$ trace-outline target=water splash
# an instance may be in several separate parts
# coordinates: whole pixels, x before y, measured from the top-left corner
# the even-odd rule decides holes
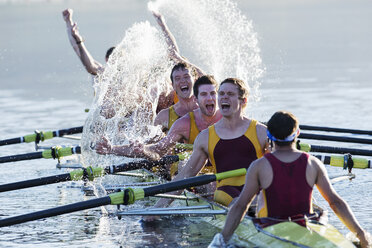
[[[169,75],[172,64],[167,55],[166,43],[160,33],[147,22],[136,24],[127,31],[123,40],[114,51],[103,73],[98,77],[96,85],[96,98],[91,112],[85,126],[83,137],[89,137],[82,143],[84,157],[89,160],[89,165],[104,165],[103,156],[98,156],[89,148],[99,136],[104,135],[115,144],[125,143],[129,140],[144,140],[159,133],[160,129],[152,126],[159,93],[169,90],[170,83],[165,80]],[[163,14],[181,49],[181,55],[185,55],[193,63],[197,65],[207,73],[214,75],[217,80],[221,81],[228,77],[237,77],[245,81],[251,90],[250,100],[254,102],[259,99],[259,80],[264,71],[261,60],[257,37],[251,22],[241,13],[236,4],[228,0],[191,0],[187,1],[175,0],[158,0],[148,4],[149,9],[158,11]],[[109,115],[115,114],[113,118],[105,119],[102,115],[102,106],[108,106],[111,111],[104,112]]]
[[[160,128],[152,126],[158,99],[161,92],[166,92],[170,90],[171,85],[167,80],[172,64],[168,57],[166,44],[161,34],[147,22],[134,24],[126,33],[120,44],[116,47],[107,64],[103,73],[99,74],[96,79],[95,88],[96,95],[89,115],[85,124],[82,143],[84,158],[84,164],[95,165],[104,165],[106,161],[112,161],[111,155],[109,160],[101,156],[96,155],[91,146],[103,135],[114,144],[122,144],[128,142],[128,140],[138,140],[142,142],[146,139],[156,135],[160,132]]]
[[[238,8],[236,4],[229,0],[190,0],[186,1],[180,0],[157,0],[148,4],[149,9],[162,13],[175,36],[180,47],[182,55],[186,56],[195,64],[201,67],[206,73],[214,75],[219,82],[228,77],[236,77],[241,79],[247,83],[251,90],[251,101],[259,101],[259,88],[260,84],[259,80],[262,76],[264,69],[260,55],[260,51],[258,44],[257,34],[253,28],[252,22],[245,17]]]

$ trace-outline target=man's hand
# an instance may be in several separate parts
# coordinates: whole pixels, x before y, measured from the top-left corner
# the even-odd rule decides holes
[[[360,241],[360,246],[363,248],[368,248],[372,247],[372,238],[371,234],[368,233],[364,231],[362,233],[358,235],[357,233],[357,237]]]
[[[73,10],[71,9],[67,9],[62,12],[63,18],[66,21],[64,22],[68,22],[72,25],[73,24],[72,19]]]
[[[102,136],[101,140],[97,142],[95,148],[97,153],[103,155],[112,154],[112,147],[110,143],[106,138]]]
[[[158,153],[154,152],[147,146],[137,141],[133,142],[130,142],[130,149],[132,150],[132,154],[141,157],[145,157],[150,160],[156,161],[161,159],[160,155]]]

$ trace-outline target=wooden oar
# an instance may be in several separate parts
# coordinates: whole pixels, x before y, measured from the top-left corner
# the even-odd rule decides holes
[[[157,194],[165,193],[206,184],[215,181],[233,177],[241,176],[246,174],[246,169],[242,168],[237,170],[214,174],[204,175],[181,180],[163,184],[144,188],[128,188],[121,192],[111,194],[107,196],[99,198],[49,209],[27,214],[17,216],[8,218],[0,219],[0,227],[3,227],[40,219],[64,214],[73,212],[97,207],[111,204],[112,205],[117,205],[122,204],[127,205],[132,204],[136,201],[145,198],[143,197],[153,196]]]
[[[45,140],[50,139],[54,137],[61,137],[65,135],[69,135],[73,134],[82,133],[83,129],[83,126],[78,126],[80,127],[75,127],[67,129],[63,129],[54,131],[37,131],[33,134],[23,136],[15,138],[0,140],[0,146],[15,144],[27,142],[26,143],[34,142],[38,143]]]
[[[331,141],[342,142],[353,143],[368,144],[372,144],[372,139],[357,138],[351,137],[334,136],[330,135],[326,135],[307,133],[300,133],[299,138],[307,139],[322,140]]]
[[[35,152],[23,154],[13,155],[8,156],[0,157],[0,163],[14,162],[24,160],[30,160],[43,158],[48,159],[52,158],[54,159],[58,159],[62,157],[69,156],[75,154],[80,154],[81,152],[81,148],[80,146],[70,147],[63,147],[58,146],[54,147],[50,148],[52,149],[45,150],[41,152]]]
[[[0,192],[5,192],[9,191],[16,190],[38,186],[52,184],[62,182],[70,181],[89,180],[91,181],[95,178],[103,176],[109,174],[115,174],[115,173],[133,170],[144,168],[145,169],[150,169],[155,166],[161,166],[173,163],[182,160],[182,156],[172,155],[170,156],[164,156],[161,160],[157,161],[139,160],[141,161],[130,162],[117,165],[108,166],[104,168],[100,167],[89,167],[82,169],[75,170],[68,173],[46,177],[28,180],[6,184],[0,185]]]

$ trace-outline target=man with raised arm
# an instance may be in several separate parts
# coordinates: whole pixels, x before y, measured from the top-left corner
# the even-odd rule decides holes
[[[208,159],[217,173],[242,168],[248,168],[251,162],[263,156],[268,146],[265,126],[255,120],[245,117],[244,113],[244,109],[247,104],[247,99],[249,92],[243,81],[235,78],[228,78],[221,83],[218,92],[218,105],[223,118],[216,123],[205,130],[198,135],[194,143],[193,153],[187,163],[175,178],[174,181],[179,180],[197,175],[206,163]],[[236,198],[238,197],[244,185],[244,176],[242,177],[222,180],[216,183],[217,189],[214,195],[214,200],[227,206]],[[163,207],[169,205],[173,199],[161,199],[156,203],[155,207]],[[158,217],[147,217],[147,222]],[[177,191],[178,195],[181,192]]]
[[[77,24],[72,21],[72,17],[73,11],[72,9],[67,9],[62,12],[62,14],[67,26],[67,31],[71,45],[89,74],[96,75],[104,70],[104,66],[94,59],[89,52],[85,46],[83,37],[80,34],[77,27]],[[105,58],[106,62],[108,61],[109,57],[113,51],[115,47],[112,47],[107,50]]]
[[[297,118],[292,114],[288,112],[279,111],[272,116],[267,125],[267,135],[274,143],[274,151],[265,155],[251,164],[246,175],[245,186],[240,196],[229,211],[226,222],[221,234],[216,234],[209,247],[227,247],[226,243],[229,240],[245,214],[254,196],[261,190],[264,198],[258,200],[258,217],[269,217],[278,220],[287,220],[292,216],[306,215],[312,213],[312,191],[315,184],[322,195],[330,205],[336,214],[351,231],[356,234],[360,240],[362,247],[368,247],[368,242],[366,238],[367,233],[363,230],[355,218],[347,203],[336,193],[331,184],[324,166],[318,159],[305,152],[300,151],[296,149],[296,139],[299,134],[299,126]]]
[[[196,137],[200,132],[221,119],[221,115],[217,107],[217,83],[213,77],[209,75],[204,75],[195,81],[193,88],[194,96],[196,97],[199,108],[191,111],[176,121],[172,126],[166,137],[154,144],[147,145],[139,144],[119,146],[111,146],[105,138],[100,142],[96,144],[96,151],[100,154],[112,154],[130,157],[145,157],[156,160],[170,152],[177,142],[193,144]]]

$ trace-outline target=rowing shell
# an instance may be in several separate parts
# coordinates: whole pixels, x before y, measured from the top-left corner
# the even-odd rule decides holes
[[[236,230],[233,237],[236,244],[246,247],[341,247],[355,247],[353,243],[344,237],[336,228],[320,219],[308,218],[302,218],[306,223],[306,227],[301,226],[292,221],[275,221],[268,224],[269,218],[256,218],[246,215],[241,223]],[[165,197],[174,198],[175,200],[171,206],[167,208],[159,208],[133,209],[117,212],[118,216],[138,215],[142,216],[149,215],[167,216],[176,215],[195,216],[215,227],[222,229],[225,222],[228,209],[223,206],[191,192],[185,191],[183,196],[176,196],[164,194],[156,197]],[[324,212],[320,207],[313,205],[317,212]]]

